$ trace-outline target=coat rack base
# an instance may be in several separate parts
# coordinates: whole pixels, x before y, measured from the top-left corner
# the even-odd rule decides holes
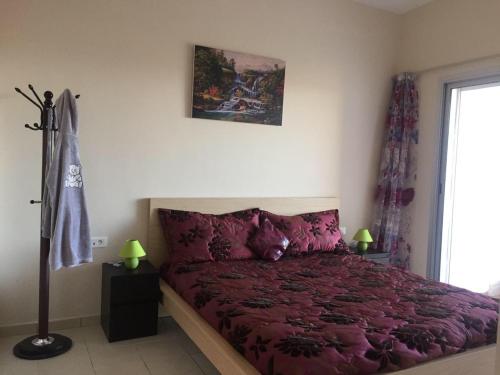
[[[49,333],[48,339],[40,340],[38,335],[31,336],[26,338],[13,347],[13,353],[16,357],[29,360],[39,360],[54,357],[63,354],[72,348],[72,340],[65,336],[54,333]]]

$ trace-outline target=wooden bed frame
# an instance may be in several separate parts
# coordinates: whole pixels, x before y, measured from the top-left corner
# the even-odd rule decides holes
[[[219,214],[243,209],[256,207],[280,214],[289,215],[338,208],[340,202],[338,198],[313,198],[154,198],[150,198],[147,250],[149,260],[158,267],[167,259],[167,245],[159,221],[157,208],[165,208],[194,211],[205,213]],[[162,279],[159,284],[163,294],[162,299],[163,306],[220,372],[224,375],[255,375],[260,373],[240,354],[187,303],[169,286]],[[495,367],[496,344],[450,356],[408,369],[396,372],[399,375],[494,375]]]

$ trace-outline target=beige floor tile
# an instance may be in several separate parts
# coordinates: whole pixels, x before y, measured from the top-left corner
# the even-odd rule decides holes
[[[197,345],[182,331],[176,335],[176,339],[179,344],[188,354],[196,354],[201,353],[201,352]]]
[[[141,357],[144,361],[151,374],[167,374],[165,375],[174,374],[182,375],[185,374],[202,374],[201,370],[194,360],[184,350],[180,345],[171,342],[170,345],[157,345],[157,343],[149,343],[138,345],[138,351]]]
[[[0,347],[0,366],[4,365],[11,361],[15,359],[15,358],[12,352],[14,344],[1,344]]]
[[[178,325],[171,320],[167,320],[159,325],[159,334],[155,336],[112,343],[108,342],[100,326],[89,326],[54,331],[72,338],[74,344],[71,350],[63,355],[42,361],[27,361],[16,358],[12,353],[12,349],[15,344],[25,338],[24,335],[0,338],[0,375],[112,375],[116,374],[123,375],[218,375],[215,369]]]
[[[153,360],[159,360],[164,359],[175,360],[178,358],[185,358],[189,354],[175,341],[171,339],[160,342],[154,342],[137,344],[136,347],[139,354],[142,359],[146,362]]]
[[[11,353],[13,348],[17,343],[21,341],[27,337],[26,335],[18,335],[14,336],[0,337],[0,354],[8,352]]]
[[[165,342],[171,336],[169,336],[162,334],[159,334],[155,335],[143,337],[132,339],[117,341],[112,343],[112,344],[117,346],[124,345],[137,345],[145,343],[150,343]]]
[[[96,375],[150,375],[150,374],[143,361],[118,361],[118,362],[101,367],[95,370]]]
[[[141,359],[135,346],[131,345],[121,345],[106,344],[102,345],[88,346],[91,361],[93,366],[96,370],[102,367],[108,367],[108,366],[123,362],[141,362]]]
[[[94,370],[89,360],[84,362],[80,361],[72,363],[67,363],[53,368],[49,366],[49,367],[42,366],[42,367],[38,369],[38,375],[95,375]]]
[[[13,357],[13,359],[7,363],[3,364],[4,362],[0,365],[0,375],[38,375],[37,364],[33,361],[21,360]]]
[[[75,375],[94,374],[93,367],[85,343],[74,343],[73,347],[67,352],[57,357],[36,361],[39,374],[42,375],[61,375],[68,374]]]
[[[200,353],[192,355],[191,356],[204,373],[204,375],[220,375],[219,371],[216,368],[206,357],[203,353]]]
[[[105,335],[101,326],[85,326],[87,327],[82,327],[78,329],[81,333],[84,339],[87,344],[105,344],[109,343]]]
[[[86,343],[90,345],[101,344],[109,344],[109,343],[101,327],[102,326],[90,326],[88,327],[81,327],[80,329],[82,332]],[[163,340],[164,338],[168,336],[165,332],[160,334],[155,335],[126,340],[116,341],[110,344],[114,346],[128,345],[132,345],[145,342],[154,342]]]
[[[191,359],[191,362],[175,363],[169,362],[165,362],[145,363],[151,375],[204,375],[201,369]]]
[[[56,321],[49,322],[49,331],[51,332],[59,330],[71,329],[75,328],[79,328],[81,324],[81,319],[79,318],[73,318],[71,319],[67,319]]]
[[[95,326],[100,325],[100,316],[90,316],[81,318],[80,323],[82,327],[89,326]]]
[[[200,370],[202,369],[197,369],[197,370],[183,374],[184,375],[204,375],[204,373]]]
[[[15,374],[19,373],[20,375],[29,374],[37,374],[36,362],[22,359],[15,357],[13,353],[13,349],[15,345],[27,336],[21,335],[20,336],[4,337],[0,338],[0,375],[8,375]]]
[[[73,328],[56,330],[50,331],[52,332],[60,334],[70,338],[72,340],[73,344],[78,344],[76,343],[84,344],[85,342],[85,336],[83,331],[80,327],[78,328]]]

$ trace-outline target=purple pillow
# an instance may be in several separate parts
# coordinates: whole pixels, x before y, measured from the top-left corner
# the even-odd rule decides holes
[[[168,243],[169,253],[169,263],[183,262],[187,263],[224,260],[229,259],[244,259],[255,258],[254,254],[246,245],[248,239],[258,226],[259,218],[259,209],[251,209],[220,215],[203,214],[195,212],[165,209],[159,209],[160,221]]]
[[[253,236],[251,237],[248,245],[260,258],[272,261],[277,261],[284,253],[288,246],[289,242],[288,238],[266,218],[261,223],[259,228]]]
[[[317,251],[335,251],[337,245],[341,239],[341,233],[339,229],[339,216],[337,208],[332,210],[291,216],[278,215],[265,211],[261,211],[262,217],[269,219],[273,225],[283,232],[290,241],[286,255],[301,255]]]
[[[339,255],[348,255],[352,254],[352,252],[349,247],[343,239],[341,238],[337,244],[335,248],[334,252]]]

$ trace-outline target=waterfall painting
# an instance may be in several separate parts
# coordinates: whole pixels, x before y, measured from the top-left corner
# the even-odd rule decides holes
[[[195,45],[194,55],[194,71],[192,117],[197,118],[281,126],[282,122],[285,70],[285,62],[277,59]]]

